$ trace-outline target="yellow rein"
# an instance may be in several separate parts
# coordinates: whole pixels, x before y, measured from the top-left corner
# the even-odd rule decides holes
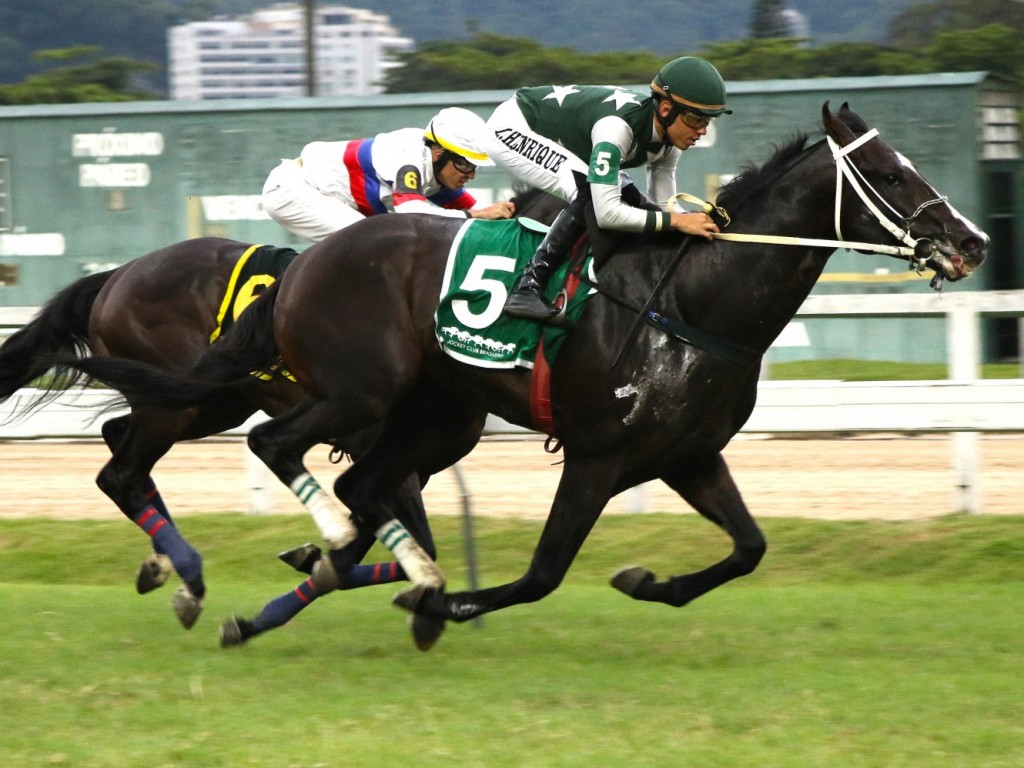
[[[890,255],[910,257],[914,255],[914,248],[851,241],[754,234],[726,233],[712,233],[713,238],[725,241],[800,246],[840,248],[881,253]],[[691,194],[680,192],[669,198],[668,205],[670,210],[682,203],[688,203],[698,206],[706,213],[710,215],[712,211],[717,212],[727,223],[731,223],[731,219],[725,209]]]

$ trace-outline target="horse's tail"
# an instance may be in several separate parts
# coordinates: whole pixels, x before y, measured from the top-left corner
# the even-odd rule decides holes
[[[57,357],[80,358],[90,352],[88,337],[90,313],[97,296],[115,270],[111,270],[80,278],[52,297],[31,321],[8,338],[0,347],[0,402],[7,400],[17,391],[43,376],[51,366],[46,360]],[[61,391],[82,381],[88,374],[72,367],[58,364],[49,376],[41,380],[38,394],[20,410],[27,412],[53,398]]]
[[[153,365],[136,361],[102,357],[88,357],[75,360],[58,360],[58,364],[66,365],[94,379],[104,382],[127,398],[134,407],[147,406],[174,409],[194,407],[224,395],[238,385],[251,382],[256,375],[273,375],[279,358],[273,332],[273,312],[278,286],[276,281],[259,299],[251,304],[225,333],[201,355],[190,370],[180,376]]]
[[[188,373],[189,378],[213,384],[236,383],[246,380],[253,374],[273,374],[280,357],[274,336],[273,314],[281,281],[274,281],[240,316],[224,335],[201,355]]]

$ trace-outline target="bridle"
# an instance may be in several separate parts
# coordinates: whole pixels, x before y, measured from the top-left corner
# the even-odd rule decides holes
[[[947,202],[946,196],[939,196],[923,203],[908,217],[902,217],[868,181],[848,157],[850,153],[879,135],[878,129],[871,129],[846,146],[840,146],[830,135],[826,138],[836,166],[836,193],[834,217],[835,240],[784,236],[745,234],[720,232],[711,235],[716,239],[729,241],[839,248],[879,253],[907,258],[912,268],[919,272],[924,270],[933,250],[931,241],[923,238],[915,239],[910,233],[911,224],[929,206]],[[879,224],[904,245],[898,246],[850,241],[843,237],[841,227],[841,212],[843,196],[844,178]],[[669,204],[680,201],[701,204],[707,213],[716,212],[728,221],[728,213],[721,208],[686,193],[678,193],[671,198]],[[880,201],[903,226],[897,224],[879,208],[874,199]]]
[[[727,241],[851,249],[905,257],[913,270],[921,273],[938,246],[926,238],[915,239],[910,233],[911,224],[929,206],[947,202],[944,195],[923,202],[909,217],[902,217],[868,181],[848,157],[850,153],[878,136],[878,129],[871,129],[843,148],[829,136],[825,137],[836,166],[836,197],[834,219],[836,240],[782,236],[713,232],[712,238]],[[717,338],[679,319],[671,318],[653,309],[653,304],[660,289],[678,265],[694,238],[686,238],[661,276],[645,303],[638,308],[605,292],[609,298],[634,310],[638,315],[611,364],[613,369],[623,357],[629,341],[644,321],[685,342],[706,350],[720,357],[747,366],[756,365],[763,353]],[[879,224],[905,245],[895,246],[844,240],[841,229],[841,213],[844,178]],[[732,222],[726,209],[687,193],[677,193],[668,200],[668,207],[684,202],[698,205],[723,227]],[[884,205],[904,226],[899,226],[879,208],[866,190]],[[943,274],[937,271],[930,284],[933,289],[942,290]]]
[[[837,237],[840,241],[844,240],[841,230],[841,211],[843,187],[842,181],[844,176],[864,204],[883,228],[908,247],[910,253],[903,253],[919,271],[923,269],[928,258],[918,256],[918,246],[921,240],[911,237],[910,230],[913,221],[929,206],[947,202],[947,197],[941,196],[925,201],[908,217],[902,218],[903,227],[899,226],[883,213],[866,192],[864,186],[893,214],[899,218],[899,214],[885,198],[867,182],[860,170],[849,160],[848,155],[868,141],[878,136],[878,130],[873,128],[843,148],[830,136],[826,137],[836,165],[836,199],[834,217],[834,224]]]

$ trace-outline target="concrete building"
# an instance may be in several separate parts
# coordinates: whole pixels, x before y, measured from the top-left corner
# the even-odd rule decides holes
[[[305,9],[303,5],[291,3],[277,5],[240,18],[196,22],[170,28],[168,33],[170,97],[175,100],[208,100],[305,96],[307,86]],[[379,83],[388,69],[397,65],[396,53],[413,49],[414,41],[398,35],[388,16],[361,9],[332,6],[315,9],[314,39],[316,88],[317,96],[361,96],[381,93]]]

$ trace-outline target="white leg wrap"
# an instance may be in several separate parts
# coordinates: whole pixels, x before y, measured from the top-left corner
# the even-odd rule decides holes
[[[307,508],[318,527],[329,549],[341,549],[353,541],[357,535],[357,529],[348,516],[344,508],[322,489],[314,478],[308,473],[303,473],[294,480],[290,488],[303,505]]]
[[[375,533],[376,538],[390,550],[403,568],[411,583],[434,588],[443,588],[445,584],[444,575],[437,565],[418,544],[400,522],[393,520],[379,528]]]

